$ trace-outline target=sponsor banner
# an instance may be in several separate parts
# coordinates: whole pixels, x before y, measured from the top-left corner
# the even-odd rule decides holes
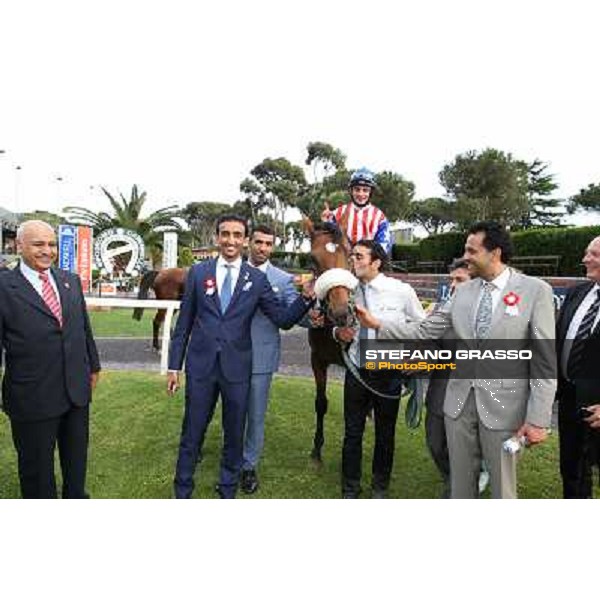
[[[88,294],[91,290],[92,272],[92,237],[93,235],[91,227],[79,226],[77,230],[77,271],[81,280],[83,292]]]
[[[164,232],[163,237],[163,257],[162,264],[163,268],[173,268],[177,267],[178,258],[177,249],[177,241],[178,237],[176,232]]]
[[[75,253],[77,233],[77,226],[63,224],[59,226],[59,268],[71,272],[75,272]]]

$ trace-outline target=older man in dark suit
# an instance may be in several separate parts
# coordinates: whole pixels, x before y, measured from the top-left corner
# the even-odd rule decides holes
[[[56,236],[51,226],[42,221],[27,221],[20,226],[17,235],[17,247],[22,259],[18,267],[0,276],[0,346],[5,350],[5,371],[2,385],[4,410],[10,418],[14,446],[17,452],[21,490],[23,498],[55,498],[57,494],[54,472],[54,450],[58,444],[63,481],[62,498],[87,498],[85,487],[89,424],[89,406],[100,368],[79,278],[52,266],[57,254]]]
[[[588,498],[592,496],[591,466],[600,460],[600,377],[598,373],[600,362],[600,279],[600,237],[596,237],[588,246],[583,259],[588,281],[570,289],[561,308],[557,323],[557,345],[559,365],[559,373],[557,395],[559,410],[560,467],[563,484],[563,494],[565,498]]]

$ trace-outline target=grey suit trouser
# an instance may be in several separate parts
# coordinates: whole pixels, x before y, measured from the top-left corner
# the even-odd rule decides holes
[[[518,455],[511,455],[502,449],[503,442],[514,435],[515,430],[493,430],[485,427],[479,418],[473,389],[471,389],[462,411],[456,420],[445,415],[446,430],[450,460],[452,498],[457,499],[479,498],[478,483],[482,457],[487,464],[490,475],[491,496],[496,499],[505,498],[517,498],[516,464]]]
[[[246,420],[242,469],[247,470],[256,469],[261,456],[264,445],[265,420],[269,399],[271,385],[273,373],[252,373]]]

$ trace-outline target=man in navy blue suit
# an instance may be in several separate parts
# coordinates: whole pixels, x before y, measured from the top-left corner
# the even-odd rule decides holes
[[[223,445],[218,491],[221,498],[235,498],[243,456],[243,437],[250,385],[252,366],[251,322],[258,308],[281,328],[289,328],[303,317],[314,301],[314,293],[310,284],[305,287],[301,295],[287,308],[279,302],[264,273],[242,262],[241,252],[247,241],[247,224],[244,218],[234,215],[224,215],[217,221],[216,236],[220,257],[196,265],[190,269],[179,315],[171,343],[167,392],[172,395],[179,386],[179,374],[186,355],[186,401],[174,485],[176,498],[191,498],[194,486],[193,476],[206,431],[220,392],[222,399]]]

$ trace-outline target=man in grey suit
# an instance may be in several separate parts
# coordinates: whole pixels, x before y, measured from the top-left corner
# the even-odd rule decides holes
[[[483,349],[493,346],[494,340],[517,345],[524,340],[536,341],[533,360],[519,360],[514,364],[510,379],[481,378],[476,363],[473,378],[450,377],[444,401],[444,410],[450,459],[452,498],[477,498],[480,462],[483,457],[490,471],[492,498],[516,498],[517,492],[515,456],[503,450],[504,441],[512,437],[524,438],[529,445],[545,441],[550,424],[556,384],[554,337],[554,312],[552,290],[548,284],[538,279],[526,276],[506,266],[512,252],[509,234],[495,222],[482,222],[474,225],[468,232],[464,256],[473,280],[460,286],[451,302],[419,323],[403,323],[375,319],[363,309],[357,309],[362,326],[378,329],[379,339],[438,339],[451,327],[457,343]]]
[[[251,325],[252,351],[252,372],[244,441],[243,462],[240,485],[243,492],[251,495],[257,491],[259,483],[257,473],[257,468],[264,443],[264,427],[273,373],[278,370],[280,359],[280,329],[259,309],[253,318]],[[266,276],[273,290],[282,304],[289,306],[299,295],[294,286],[292,275],[272,265],[269,260],[274,248],[275,234],[271,228],[263,225],[259,225],[253,229],[249,247],[250,252],[248,264],[262,271]]]

